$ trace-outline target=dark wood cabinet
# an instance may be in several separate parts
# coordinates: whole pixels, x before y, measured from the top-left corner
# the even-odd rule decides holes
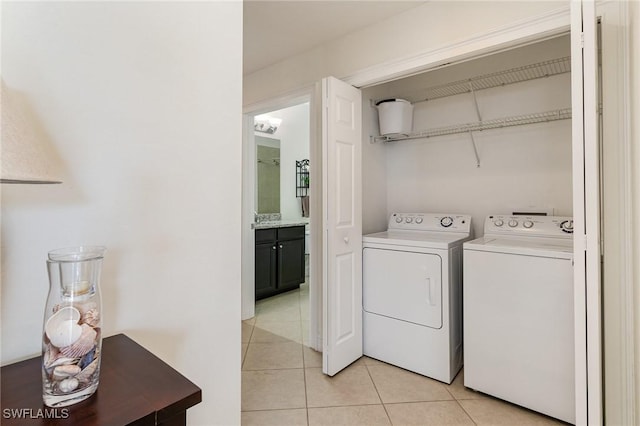
[[[305,281],[305,259],[304,255],[305,239],[304,226],[294,226],[279,228],[257,229],[255,235],[255,295],[257,300],[296,288]]]

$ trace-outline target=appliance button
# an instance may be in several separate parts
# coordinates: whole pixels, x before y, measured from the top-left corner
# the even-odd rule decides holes
[[[398,216],[398,218],[397,216],[395,220],[396,222],[397,223],[401,223],[403,221],[402,217]]]
[[[532,221],[528,220],[523,222],[523,226],[526,228],[532,228],[534,224]]]
[[[405,220],[406,223],[411,223],[413,222],[413,218],[411,217],[407,217]]]
[[[444,217],[440,220],[440,224],[444,227],[450,227],[453,223],[453,219],[450,217]]]
[[[508,223],[509,226],[512,227],[512,228],[517,226],[518,225],[518,221],[516,220],[510,220]]]
[[[494,221],[494,225],[498,227],[500,227],[504,225],[504,221],[501,219],[496,219],[498,220]]]
[[[415,223],[420,224],[423,222],[423,218],[419,217],[415,219]]]

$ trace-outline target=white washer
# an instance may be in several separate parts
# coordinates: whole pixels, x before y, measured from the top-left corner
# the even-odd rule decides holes
[[[575,423],[573,274],[573,223],[570,217],[520,216],[491,215],[485,220],[483,237],[464,244],[464,321],[465,363],[464,382],[465,386],[500,398],[570,423]]]
[[[395,213],[390,218],[387,231],[363,236],[363,310],[364,354],[371,357],[447,383],[451,382],[462,366],[462,282],[462,243],[471,239],[471,215],[412,213]]]

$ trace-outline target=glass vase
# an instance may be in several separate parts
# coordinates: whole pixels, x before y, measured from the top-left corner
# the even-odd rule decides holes
[[[50,286],[44,316],[42,347],[43,357],[42,369],[43,391],[43,402],[50,407],[62,407],[77,403],[90,397],[97,389],[99,382],[101,351],[102,308],[100,292],[100,284],[101,268],[105,247],[83,246],[50,251],[48,255],[47,266]]]

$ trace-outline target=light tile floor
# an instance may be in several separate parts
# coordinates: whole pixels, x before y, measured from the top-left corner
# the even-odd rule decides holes
[[[300,289],[259,301],[256,305],[256,316],[242,323],[242,425],[288,426],[355,425],[375,426],[380,425],[509,425],[563,425],[564,423],[492,397],[467,389],[463,385],[463,372],[459,373],[452,384],[448,385],[370,358],[363,357],[332,378],[322,374],[322,355],[304,345],[308,343],[308,286],[304,283]]]

